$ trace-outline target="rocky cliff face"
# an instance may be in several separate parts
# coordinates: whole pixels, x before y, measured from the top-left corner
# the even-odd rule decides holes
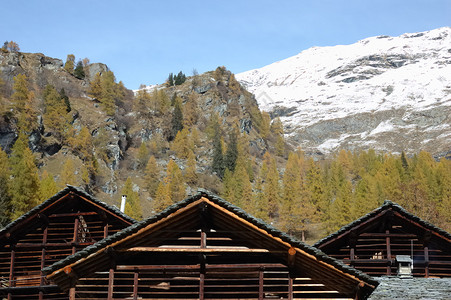
[[[255,94],[261,108],[281,117],[292,144],[301,146],[306,152],[324,153],[332,152],[338,149],[365,149],[372,148],[383,151],[399,152],[404,151],[414,153],[420,150],[426,150],[438,156],[446,155],[451,149],[451,28],[446,27],[430,31],[411,34],[405,34],[398,37],[380,36],[362,40],[354,44],[329,47],[315,47],[304,51],[297,55],[262,68],[238,74],[237,79],[251,92]]]
[[[195,152],[198,172],[202,178],[199,185],[214,190],[218,185],[211,171],[212,144],[206,133],[211,116],[218,114],[226,142],[229,131],[237,125],[240,131],[246,134],[252,155],[259,158],[268,148],[268,143],[263,140],[256,129],[255,119],[261,117],[255,97],[244,89],[225,68],[188,78],[182,85],[168,87],[166,84],[148,88],[150,95],[156,90],[163,90],[167,101],[164,112],[159,111],[150,102],[143,106],[137,106],[132,90],[121,90],[126,96],[116,102],[116,113],[112,116],[107,115],[98,101],[87,96],[90,82],[96,73],[102,73],[108,70],[107,66],[102,64],[91,64],[85,68],[86,78],[81,80],[65,71],[61,60],[47,57],[42,54],[12,53],[0,53],[0,76],[5,83],[0,100],[2,107],[0,111],[0,147],[9,152],[18,135],[10,98],[15,77],[18,73],[27,75],[30,90],[34,91],[33,105],[38,117],[38,128],[29,134],[29,145],[36,157],[41,171],[46,171],[58,180],[64,165],[70,158],[74,163],[77,180],[76,185],[82,185],[93,193],[100,196],[104,194],[114,197],[120,190],[127,177],[132,177],[135,184],[135,188],[145,200],[148,196],[143,179],[143,158],[139,156],[139,148],[143,142],[150,148],[156,141],[158,150],[152,149],[163,171],[170,159],[175,160],[182,170],[187,167],[187,159],[179,159],[171,148],[171,120],[174,107],[170,106],[171,98],[176,96],[182,99],[184,109],[194,111],[195,119],[193,126],[198,130],[199,142]],[[63,87],[69,97],[72,110],[68,113],[70,117],[71,135],[63,140],[57,140],[44,125],[44,107],[42,91],[48,83],[53,85],[59,92]],[[88,183],[82,181],[82,171],[85,161],[79,150],[71,148],[74,142],[69,142],[70,137],[77,139],[82,128],[88,129],[90,135],[88,152],[95,160],[96,175]]]
[[[51,84],[58,90],[65,89],[66,93],[69,97],[82,97],[86,96],[86,89],[90,80],[96,73],[105,71],[108,68],[102,64],[93,64],[87,67],[89,71],[85,80],[78,79],[67,72],[63,69],[64,64],[62,60],[48,57],[40,53],[0,52],[0,75],[5,83],[3,94],[7,96],[11,95],[14,81],[13,77],[19,74],[25,74],[29,80],[29,88],[35,91],[42,90],[47,84]]]

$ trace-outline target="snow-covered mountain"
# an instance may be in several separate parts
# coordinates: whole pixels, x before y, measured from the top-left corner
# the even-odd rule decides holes
[[[451,27],[446,27],[421,33],[405,34],[398,37],[380,36],[364,39],[354,44],[329,47],[314,47],[301,52],[297,55],[261,68],[237,74],[236,78],[251,92],[255,94],[261,109],[280,116],[290,141],[295,145],[300,145],[305,151],[326,153],[342,148],[353,150],[357,148],[366,149],[370,148],[398,153],[404,150],[409,153],[425,150],[441,156],[451,151]]]

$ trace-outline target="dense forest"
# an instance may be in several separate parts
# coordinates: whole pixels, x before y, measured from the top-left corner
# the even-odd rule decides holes
[[[42,90],[29,88],[28,78],[22,74],[15,76],[11,96],[3,92],[0,126],[14,126],[18,136],[11,149],[0,150],[0,224],[4,225],[50,197],[67,184],[78,185],[90,191],[96,191],[100,182],[108,176],[123,182],[114,195],[128,195],[126,213],[137,219],[147,217],[182,199],[199,187],[207,188],[259,218],[304,240],[313,240],[332,232],[379,206],[387,199],[396,202],[411,212],[447,230],[451,230],[451,161],[444,159],[437,161],[429,153],[420,151],[415,155],[380,153],[371,150],[356,152],[342,150],[332,155],[318,159],[304,154],[302,149],[291,149],[284,140],[284,129],[280,120],[260,111],[254,103],[255,99],[241,87],[232,74],[222,66],[214,71],[187,77],[181,72],[175,76],[171,73],[166,83],[153,90],[142,88],[132,96],[121,82],[117,83],[113,72],[109,71],[94,76],[87,89],[90,100],[71,99],[64,92],[49,84]],[[127,135],[148,128],[153,132],[150,138],[135,138],[124,151],[119,167],[110,149],[111,134],[105,129],[112,120],[125,124]],[[50,159],[45,160],[29,147],[35,131],[43,131],[47,140],[53,140],[65,153],[59,169],[49,169]],[[83,101],[90,101],[101,116],[110,120],[106,127],[76,121]],[[79,62],[75,65],[73,56],[68,56],[64,70],[82,81],[85,76],[84,68],[90,61]],[[219,99],[228,105],[225,109],[212,108],[207,117],[201,107],[201,98],[211,92],[211,99]],[[241,115],[247,115],[253,126],[243,124]],[[123,111],[134,111],[132,118]],[[207,92],[205,86],[213,87]]]

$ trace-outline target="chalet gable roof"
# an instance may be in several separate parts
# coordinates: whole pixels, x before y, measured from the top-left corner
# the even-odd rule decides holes
[[[390,211],[395,212],[414,223],[416,226],[432,233],[438,238],[443,240],[447,243],[451,243],[451,234],[444,230],[428,222],[409,212],[399,205],[391,201],[386,200],[383,205],[358,219],[344,226],[340,229],[315,243],[313,246],[318,248],[322,248],[336,240],[344,238],[353,232],[357,231],[364,226],[366,226],[374,220],[382,216]]]
[[[112,255],[111,252],[122,251],[139,248],[141,240],[152,235],[157,235],[160,229],[175,226],[192,226],[195,221],[197,226],[202,226],[202,222],[214,222],[225,228],[230,224],[231,228],[238,230],[247,230],[261,238],[261,244],[266,247],[281,250],[284,260],[287,256],[288,251],[295,252],[296,257],[302,257],[294,262],[302,268],[311,272],[319,278],[330,276],[339,277],[354,289],[359,287],[369,293],[378,285],[377,281],[371,277],[328,256],[316,248],[309,246],[298,240],[251,216],[241,209],[205,190],[200,190],[197,194],[173,205],[156,215],[133,225],[86,248],[42,270],[52,280],[67,289],[69,282],[73,280],[74,272],[77,276],[87,273],[90,269],[89,264],[95,262],[95,268],[99,268],[102,263],[108,264],[108,255]],[[199,220],[198,216],[204,206],[209,212],[203,220]]]
[[[38,205],[0,230],[0,240],[6,238],[19,230],[34,219],[42,217],[42,214],[51,209],[57,205],[65,205],[64,199],[68,196],[74,195],[96,207],[101,211],[105,212],[105,214],[121,220],[125,223],[130,224],[136,223],[136,220],[123,213],[118,209],[103,202],[93,197],[81,189],[70,185],[67,185],[64,189],[42,203]]]

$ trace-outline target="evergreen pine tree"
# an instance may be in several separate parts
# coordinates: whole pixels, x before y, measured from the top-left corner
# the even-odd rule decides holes
[[[237,135],[236,130],[232,130],[229,136],[229,142],[227,146],[227,150],[224,157],[224,167],[229,170],[233,172],[235,170],[236,162],[238,155]]]
[[[71,107],[69,97],[67,96],[64,88],[62,88],[59,93],[61,98],[63,101],[66,107],[66,112],[70,112],[71,111]]]
[[[212,170],[218,177],[223,178],[225,169],[224,167],[224,163],[222,145],[221,140],[219,135],[215,135],[213,138],[213,155],[212,166]]]
[[[79,60],[76,65],[74,72],[74,76],[78,78],[79,79],[84,79],[85,77],[85,73],[83,64],[81,60]]]
[[[174,78],[173,73],[170,73],[168,77],[168,85],[170,86],[174,86]]]
[[[176,138],[177,133],[183,129],[183,118],[182,105],[181,98],[177,97],[175,101],[174,108],[172,116],[171,125],[171,134],[172,138]]]

